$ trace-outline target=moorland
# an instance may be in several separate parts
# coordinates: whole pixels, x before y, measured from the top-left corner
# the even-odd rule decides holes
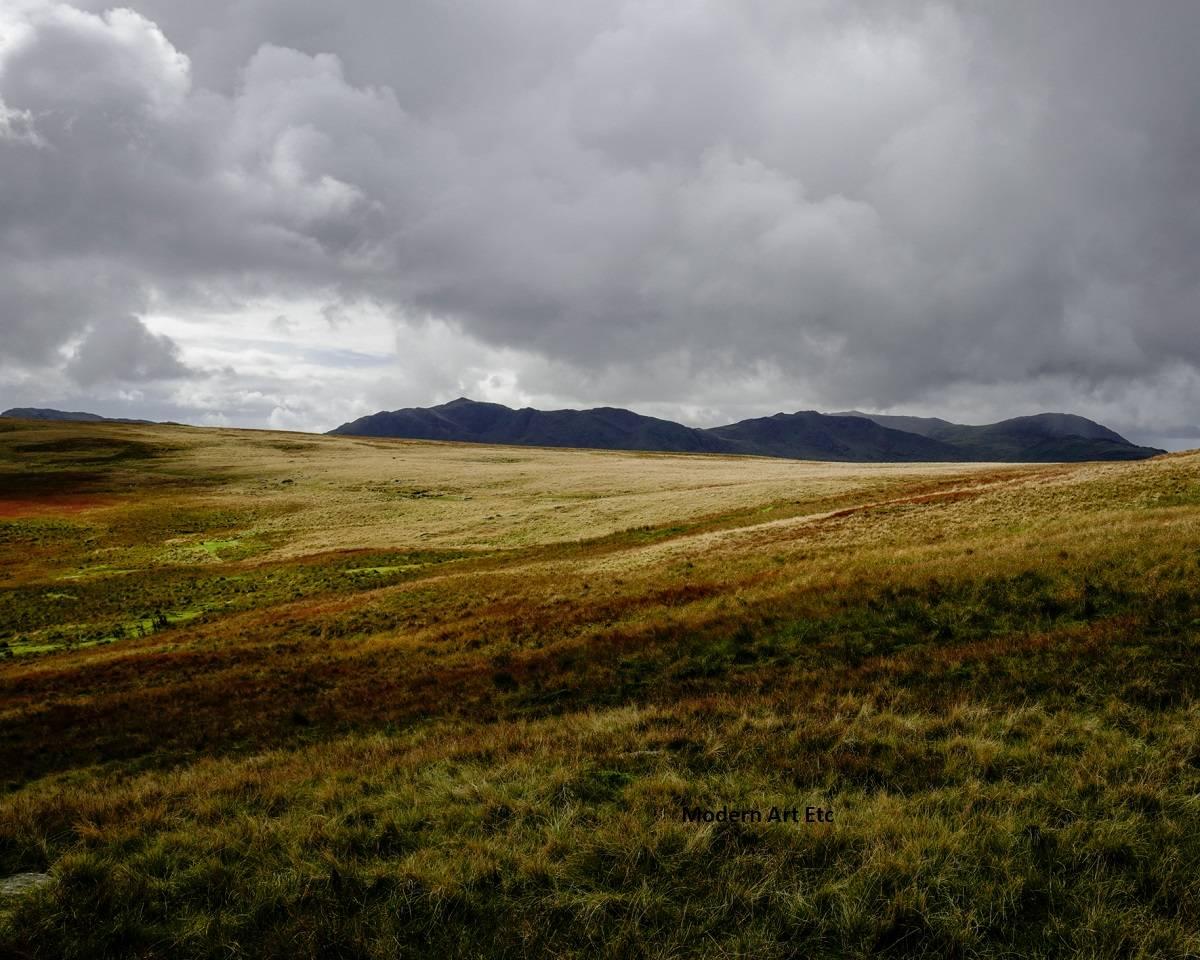
[[[1109,464],[821,463],[769,458],[526,448],[157,425],[0,420],[0,876],[44,872],[51,881],[0,901],[0,955],[19,957],[1165,957],[1200,953],[1200,452]],[[683,810],[778,807],[832,811],[832,822],[694,821]]]

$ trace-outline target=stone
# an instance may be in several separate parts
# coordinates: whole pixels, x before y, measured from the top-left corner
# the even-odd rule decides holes
[[[16,896],[44,886],[53,880],[50,874],[36,872],[17,873],[0,879],[0,896]]]

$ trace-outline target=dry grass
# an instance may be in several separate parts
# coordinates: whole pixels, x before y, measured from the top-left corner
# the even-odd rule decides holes
[[[20,956],[1183,956],[1200,952],[1200,825],[1195,654],[1200,635],[1200,454],[1135,463],[1028,466],[817,464],[763,459],[526,449],[126,425],[12,424],[0,436],[0,674],[0,873],[48,869],[56,884],[0,909],[0,948]],[[679,815],[684,805],[768,807],[774,803],[836,809],[835,824],[690,824]]]

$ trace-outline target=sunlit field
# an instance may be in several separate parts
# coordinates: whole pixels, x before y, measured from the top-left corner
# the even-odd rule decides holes
[[[51,881],[0,899],[0,956],[31,957],[1165,957],[1200,955],[1200,454],[1104,465],[829,464],[769,459],[496,447],[182,427],[0,421],[0,876],[46,872]],[[797,809],[799,822],[687,819],[690,811]]]

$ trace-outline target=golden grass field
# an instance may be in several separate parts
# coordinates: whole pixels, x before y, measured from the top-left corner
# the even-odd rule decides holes
[[[28,894],[0,897],[0,954],[21,957],[423,957],[1200,956],[1200,453],[1109,465],[833,464],[752,458],[498,447],[186,427],[0,421],[0,876],[43,871],[53,879]],[[688,823],[684,808],[785,806],[834,810],[834,823]]]

